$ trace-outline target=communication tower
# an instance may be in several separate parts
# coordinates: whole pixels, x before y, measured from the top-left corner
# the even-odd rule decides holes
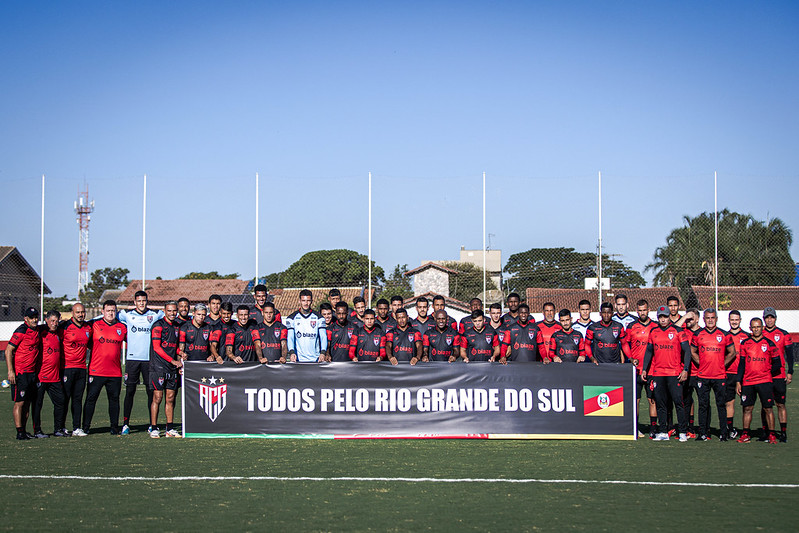
[[[79,261],[78,284],[78,295],[84,290],[89,281],[88,261],[89,257],[89,251],[88,247],[89,237],[89,224],[95,204],[93,200],[89,201],[88,185],[85,185],[85,189],[78,192],[78,200],[74,202],[74,210],[77,215],[76,219],[79,226]]]

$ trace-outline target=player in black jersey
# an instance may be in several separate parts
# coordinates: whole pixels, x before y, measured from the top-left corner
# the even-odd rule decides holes
[[[404,304],[404,300],[402,296],[397,295],[393,295],[390,299],[390,309],[391,315],[396,321],[396,314],[399,309],[403,308]]]
[[[366,309],[363,314],[364,326],[357,329],[350,340],[349,356],[352,361],[380,361],[386,359],[386,339],[385,332],[375,323],[375,312],[371,309]]]
[[[333,323],[335,319],[335,312],[331,304],[327,302],[320,303],[319,313],[325,320],[325,324],[328,325]]]
[[[353,305],[354,309],[350,315],[350,320],[354,322],[361,327],[364,325],[363,317],[366,309],[366,303],[364,298],[360,296],[356,296],[353,300]]]
[[[434,317],[437,311],[442,310],[446,312],[446,301],[444,297],[440,295],[435,295],[432,302],[433,312]],[[447,314],[447,325],[457,331],[458,329],[458,324],[456,320]]]
[[[275,363],[273,362],[286,363],[288,350],[287,343],[287,328],[280,322],[276,320],[276,310],[272,302],[266,302],[262,308],[263,322],[257,326],[259,334],[262,351],[263,356],[267,363]]]
[[[341,302],[341,293],[339,289],[334,288],[329,290],[328,295],[328,301],[333,309],[336,309],[338,303]]]
[[[387,333],[386,344],[386,352],[390,362],[393,364],[400,362],[408,362],[413,366],[422,358],[422,338],[419,331],[410,326],[407,312],[403,307],[396,311],[395,317],[398,324]]]
[[[423,361],[447,361],[451,363],[456,361],[461,355],[459,350],[460,344],[460,339],[457,330],[448,325],[448,314],[443,310],[439,310],[434,313],[436,327],[423,334]],[[468,358],[463,358],[463,362],[468,362]]]
[[[543,335],[539,327],[533,320],[529,320],[530,316],[528,304],[520,304],[519,309],[519,316],[516,322],[505,328],[500,354],[500,361],[503,365],[506,361],[531,362],[542,360],[546,363],[550,362]]]
[[[341,301],[336,304],[336,320],[327,326],[328,346],[328,353],[326,357],[326,362],[347,362],[351,361],[349,357],[349,346],[350,340],[359,327],[355,322],[349,320],[349,309],[347,303]]]
[[[376,304],[376,324],[380,326],[384,331],[385,334],[396,325],[396,321],[389,313],[389,301],[381,297]]]
[[[472,313],[477,310],[482,310],[483,306],[482,301],[478,298],[474,298],[469,302],[470,310],[470,314],[463,317],[458,325],[458,330],[461,335],[466,331],[464,330],[471,328],[473,325],[471,314]]]
[[[472,326],[466,329],[461,335],[461,339],[460,352],[461,358],[467,361],[488,362],[495,362],[499,356],[499,343],[496,332],[491,328],[486,327],[484,314],[482,310],[478,309],[470,314],[472,321]]]
[[[212,357],[217,363],[222,364],[227,360],[227,357],[225,348],[227,332],[234,322],[231,319],[233,310],[231,302],[226,302],[220,305],[220,322],[213,327],[211,337],[210,352]]]
[[[571,312],[567,309],[562,309],[559,313],[559,322],[562,329],[554,332],[551,337],[549,351],[552,357],[552,361],[556,363],[569,362],[581,363],[586,360],[585,346],[585,342],[581,333],[572,327],[572,319]],[[591,359],[596,365],[596,360],[592,358]]]
[[[178,312],[176,318],[176,323],[180,326],[191,320],[189,314],[191,305],[189,299],[184,297],[180,297],[177,302],[178,308]]]
[[[213,294],[209,297],[208,304],[208,312],[206,316],[205,322],[211,326],[215,326],[220,323],[221,319],[220,311],[222,303],[221,297],[217,294]]]
[[[237,321],[227,330],[225,348],[228,359],[233,361],[237,364],[259,361],[263,364],[267,362],[263,355],[260,342],[260,335],[254,321],[250,321],[249,316],[249,308],[245,305],[241,305],[237,307]]]
[[[191,320],[180,326],[179,335],[178,354],[183,360],[196,361],[215,361],[210,352],[211,334],[213,327],[205,322],[207,314],[207,306],[201,303],[194,306],[194,314]]]
[[[518,293],[513,292],[508,295],[507,301],[509,312],[502,316],[502,322],[506,327],[511,325],[511,323],[515,323],[518,319],[519,313],[519,308],[521,301],[520,297]]]
[[[613,306],[608,302],[603,302],[600,307],[601,321],[592,323],[587,329],[585,341],[586,354],[595,359],[599,363],[624,363],[629,356],[629,347],[625,341],[626,334],[624,325],[617,321],[613,320]]]
[[[417,317],[411,320],[411,326],[418,331],[419,331],[422,336],[431,329],[435,328],[435,321],[432,316],[428,316],[429,302],[426,297],[419,297],[416,301],[416,305]]]

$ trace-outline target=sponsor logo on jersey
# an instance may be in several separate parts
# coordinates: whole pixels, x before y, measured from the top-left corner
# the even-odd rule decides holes
[[[199,386],[199,394],[200,406],[213,423],[226,406],[227,384],[222,384],[208,385],[201,383]],[[217,380],[212,377],[210,381],[215,384]]]

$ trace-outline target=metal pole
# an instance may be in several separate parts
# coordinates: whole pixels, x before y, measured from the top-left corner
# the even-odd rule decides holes
[[[482,200],[483,222],[483,226],[482,230],[483,236],[483,305],[485,311],[485,300],[487,300],[486,289],[487,285],[486,284],[486,174],[484,170],[483,174],[482,187]]]
[[[371,308],[372,290],[372,268],[371,264],[372,260],[372,175],[369,171],[368,180],[368,298],[367,296],[368,307]]]
[[[602,191],[601,170],[598,174],[598,264],[597,272],[598,298],[598,305],[601,306],[603,300],[602,295]]]
[[[718,309],[718,303],[719,299],[718,292],[718,279],[719,275],[718,256],[718,211],[717,188],[717,171],[714,171],[714,220],[715,228],[714,232],[715,236],[715,248],[714,252],[715,256],[714,277],[715,295],[715,302],[714,307]]]
[[[44,228],[45,206],[45,176],[43,173],[42,178],[41,209],[41,239],[40,262],[40,321],[44,320],[43,298],[44,292]]]
[[[254,285],[258,285],[259,257],[259,175],[256,171],[255,180],[255,270]]]
[[[142,242],[142,283],[141,290],[145,291],[146,281],[146,210],[147,180],[147,176],[145,173],[143,183],[143,211]]]

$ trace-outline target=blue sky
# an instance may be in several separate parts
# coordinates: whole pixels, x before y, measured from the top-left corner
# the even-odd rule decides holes
[[[47,3],[27,2],[1,4],[0,196],[0,243],[16,245],[38,269],[40,175],[47,175],[45,280],[56,294],[75,294],[78,235],[71,204],[85,179],[98,205],[91,224],[90,269],[119,265],[141,275],[141,180],[148,174],[148,276],[175,277],[197,269],[253,275],[254,174],[261,173],[261,274],[284,269],[305,252],[322,248],[366,249],[366,173],[373,172],[373,256],[384,269],[429,258],[457,258],[459,246],[481,247],[481,173],[487,171],[488,232],[504,256],[538,246],[569,246],[588,252],[596,247],[596,174],[603,171],[605,249],[640,270],[682,217],[713,209],[713,171],[719,171],[719,205],[762,218],[778,216],[797,231],[797,124],[799,120],[799,6],[793,2],[748,3],[514,2],[291,2]]]

